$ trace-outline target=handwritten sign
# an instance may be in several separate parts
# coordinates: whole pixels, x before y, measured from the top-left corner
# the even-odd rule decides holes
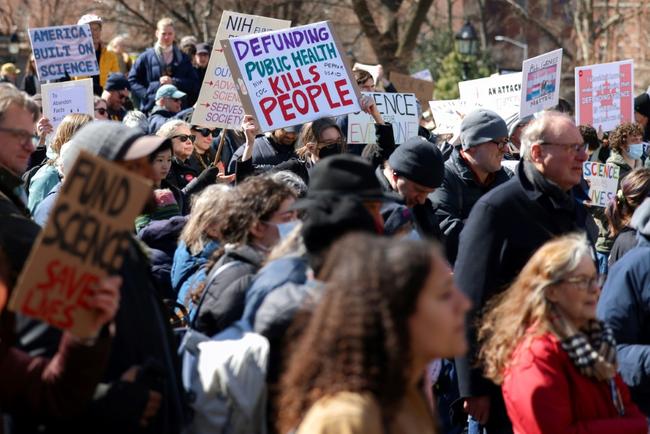
[[[100,74],[89,24],[76,25],[49,27],[29,29],[29,35],[36,64],[39,81],[54,80],[68,76],[91,76]]]
[[[505,119],[519,112],[519,107],[521,98],[522,80],[522,72],[501,75],[496,75],[491,77],[461,82],[458,83],[460,95],[460,99],[465,100],[470,108],[476,108],[480,107],[492,110]]]
[[[392,93],[385,93],[381,92],[369,93],[364,92],[363,95],[372,97],[385,122],[391,123],[396,144],[401,144],[410,138],[418,135],[419,120],[417,110],[417,100],[414,94]],[[349,144],[376,143],[376,136],[374,122],[373,118],[368,114],[364,112],[359,112],[348,115],[348,123],[347,140]]]
[[[562,48],[530,59],[526,59],[523,63],[522,70],[522,87],[519,119],[521,119],[548,108],[556,106],[559,100],[559,92],[561,76]]]
[[[82,113],[94,116],[94,107],[93,84],[92,79],[83,79],[79,80],[59,83],[43,84],[42,89],[43,114],[49,119],[54,129],[58,126],[66,115],[76,113]]]
[[[614,130],[620,124],[624,122],[634,122],[634,96],[633,92],[634,76],[633,60],[624,61],[580,67],[575,68],[575,81],[576,85],[575,100],[575,108],[576,124],[581,125],[590,125],[605,132]]]
[[[233,78],[219,41],[229,38],[287,28],[291,26],[290,21],[224,11],[216,35],[212,51],[196,106],[193,112],[191,124],[211,128],[239,128],[244,114],[244,109],[241,104]]]
[[[610,201],[614,199],[617,192],[620,173],[620,167],[615,165],[610,165],[587,161],[583,165],[583,178],[590,183],[589,195],[592,206],[606,207]]]
[[[87,305],[87,299],[100,280],[107,275],[118,273],[122,266],[124,255],[129,246],[134,219],[151,193],[151,187],[148,181],[104,159],[82,152],[67,175],[47,224],[36,241],[10,300],[9,309],[31,317],[40,319],[58,328],[71,331],[79,337],[88,337],[88,327],[95,313]]]
[[[246,112],[254,115],[262,131],[269,131],[288,126],[300,124],[328,116],[337,116],[359,111],[359,90],[343,57],[343,50],[328,21],[288,29],[233,38],[221,41],[229,65],[236,83],[239,95]]]
[[[458,128],[463,118],[468,112],[468,106],[466,101],[459,99],[453,100],[446,100],[430,101],[429,104],[433,118],[435,122],[435,128],[433,131],[437,134],[453,134]]]
[[[432,81],[417,79],[410,76],[393,71],[390,74],[390,80],[399,92],[414,93],[422,106],[426,106],[429,100],[433,97],[434,85]]]

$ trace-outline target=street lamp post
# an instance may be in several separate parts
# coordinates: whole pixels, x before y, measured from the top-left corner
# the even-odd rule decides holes
[[[501,35],[497,35],[493,38],[497,41],[502,42],[506,42],[516,46],[522,49],[523,51],[523,60],[529,59],[528,58],[528,44],[523,42],[518,41],[508,37]]]
[[[455,36],[457,50],[463,57],[463,80],[467,80],[469,75],[469,59],[475,57],[478,53],[478,37],[475,27],[467,20]]]

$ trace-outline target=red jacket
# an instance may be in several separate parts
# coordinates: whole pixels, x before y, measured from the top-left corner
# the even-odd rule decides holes
[[[612,401],[609,383],[595,380],[580,373],[567,354],[561,347],[559,340],[551,332],[537,337],[524,339],[515,350],[511,365],[506,371],[502,390],[508,414],[512,422],[515,434],[611,434],[616,433],[637,434],[648,434],[648,426],[645,417],[632,402],[627,388],[617,373],[615,380],[621,394],[625,409],[625,416],[620,417]]]

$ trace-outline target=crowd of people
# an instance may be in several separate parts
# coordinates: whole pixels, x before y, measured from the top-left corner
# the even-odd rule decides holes
[[[650,200],[650,161],[643,143],[650,138],[650,96],[644,92],[635,99],[635,120],[606,133],[575,124],[567,101],[530,117],[505,119],[481,107],[464,116],[454,135],[436,136],[421,123],[419,134],[398,145],[372,98],[363,97],[359,105],[374,119],[376,144],[347,145],[347,116],[320,119],[260,134],[254,116],[244,115],[240,130],[221,130],[191,123],[191,116],[212,48],[189,37],[177,44],[173,21],[166,17],[157,22],[156,43],[133,61],[124,52],[124,37],[103,44],[101,17],[86,14],[78,22],[90,25],[100,70],[94,79],[94,115],[70,114],[55,128],[42,114],[38,80],[26,74],[24,91],[16,87],[16,66],[1,67],[14,77],[0,84],[0,309],[0,406],[6,433],[342,433],[359,434],[464,433],[648,433],[650,410]],[[152,182],[151,194],[134,223],[121,268],[93,288],[86,301],[96,318],[82,337],[8,310],[5,306],[80,151],[90,152]],[[590,202],[582,166],[587,161],[606,163],[620,172],[617,192],[604,209]],[[361,90],[377,91],[368,71],[354,70],[354,79]],[[384,91],[398,91],[386,79]]]

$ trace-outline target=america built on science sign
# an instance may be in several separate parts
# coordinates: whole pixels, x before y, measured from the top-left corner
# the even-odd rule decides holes
[[[360,111],[359,100],[360,94],[349,68],[342,55],[342,50],[329,22],[321,22],[283,30],[222,40],[221,43],[246,112],[254,115],[262,131],[267,131],[311,121],[326,116],[336,116]]]

